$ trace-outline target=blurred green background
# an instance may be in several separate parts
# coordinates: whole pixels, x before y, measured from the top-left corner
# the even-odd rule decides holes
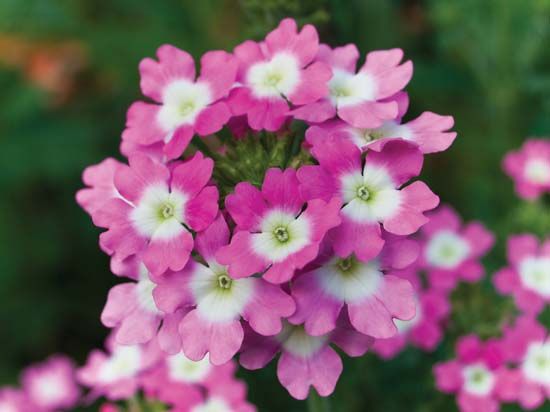
[[[172,43],[198,57],[208,49],[231,49],[245,38],[261,38],[287,15],[317,25],[323,41],[335,46],[355,41],[362,53],[379,48],[402,47],[415,66],[415,75],[408,89],[412,101],[407,120],[426,110],[454,116],[459,137],[448,152],[428,157],[423,176],[444,201],[452,204],[467,219],[482,219],[498,236],[499,243],[486,261],[489,273],[503,264],[504,239],[509,232],[531,230],[543,235],[550,233],[550,216],[540,203],[525,204],[514,195],[511,181],[501,172],[500,162],[504,153],[520,146],[525,137],[550,135],[550,0],[302,0],[158,0],[0,0],[0,385],[15,383],[20,369],[55,352],[65,352],[82,364],[90,348],[101,346],[106,333],[98,321],[108,288],[118,281],[108,270],[108,258],[97,248],[98,231],[74,201],[83,168],[108,156],[118,156],[119,139],[128,105],[140,97],[137,65],[141,58],[153,55],[159,44]],[[453,297],[461,315],[455,312],[444,345],[434,354],[426,355],[410,349],[392,362],[381,362],[372,355],[348,362],[332,402],[332,411],[455,411],[453,399],[434,391],[430,368],[435,361],[451,357],[455,336],[472,330],[487,335],[498,329],[502,305],[487,282],[462,288]],[[258,373],[241,373],[250,385],[250,398],[263,411],[305,411],[306,403],[293,401],[276,382],[273,366]]]

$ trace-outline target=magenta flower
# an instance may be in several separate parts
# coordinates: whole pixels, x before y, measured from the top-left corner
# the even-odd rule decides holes
[[[142,60],[139,67],[141,78],[141,91],[156,103],[134,102],[128,111],[126,128],[122,135],[124,141],[132,142],[138,150],[142,146],[148,147],[158,143],[162,143],[165,156],[169,159],[177,158],[181,155],[194,135],[206,136],[219,131],[227,122],[231,116],[230,110],[224,100],[235,80],[237,71],[237,63],[232,55],[222,51],[209,51],[201,57],[201,74],[195,81],[195,64],[193,58],[186,52],[169,45],[163,45],[157,51],[158,61],[148,58]]]
[[[471,335],[460,338],[456,346],[457,359],[434,365],[434,371],[437,389],[445,393],[456,393],[458,407],[461,412],[498,412],[501,399],[496,385],[504,369],[504,360],[501,347],[497,341],[491,340],[482,343],[476,335]]]
[[[496,288],[501,294],[513,296],[517,307],[524,312],[532,314],[539,314],[550,300],[550,237],[540,244],[537,238],[530,234],[523,234],[512,236],[508,239],[507,252],[509,266],[498,271],[493,278],[493,282]]]
[[[505,329],[502,344],[506,360],[515,367],[506,371],[500,378],[498,387],[500,395],[508,401],[518,402],[523,409],[530,410],[540,407],[550,395],[550,343],[547,330],[533,318],[528,316],[518,318],[513,326]]]
[[[401,141],[389,141],[384,144],[379,152],[369,151],[363,163],[361,150],[349,141],[334,137],[321,141],[312,148],[312,152],[320,165],[301,167],[297,174],[301,187],[301,192],[305,199],[323,199],[327,201],[335,196],[340,198],[344,205],[341,211],[342,224],[330,232],[335,252],[339,257],[346,257],[354,253],[360,260],[368,261],[379,253],[383,245],[381,226],[388,232],[398,235],[410,235],[429,220],[422,213],[437,206],[439,199],[423,182],[417,181],[405,186],[408,181],[419,174],[423,163],[423,155],[414,144]]]
[[[261,191],[246,181],[239,183],[235,188],[235,192],[226,198],[226,209],[236,223],[235,233],[229,246],[221,247],[216,256],[220,263],[228,266],[228,273],[232,278],[237,279],[264,272],[263,279],[273,283],[282,283],[291,279],[296,269],[300,269],[317,257],[319,246],[327,231],[341,223],[338,214],[340,207],[339,199],[314,199],[307,202],[307,208],[302,212],[306,200],[301,196],[295,170],[291,169],[283,170],[272,168],[267,171]]]
[[[318,34],[313,26],[306,24],[299,33],[295,20],[287,18],[281,21],[277,29],[268,34],[263,42],[259,43],[248,40],[235,48],[234,53],[239,62],[237,84],[231,92],[228,102],[234,115],[247,115],[248,123],[253,130],[277,131],[290,115],[289,102],[294,108],[311,103],[326,95],[328,91],[327,83],[331,76],[331,71],[325,64],[314,61],[319,45]]]
[[[423,153],[432,153],[444,151],[450,146],[456,137],[456,132],[448,131],[454,126],[454,120],[452,116],[444,116],[429,112],[425,112],[415,119],[405,123],[401,121],[408,107],[408,94],[400,93],[393,98],[398,104],[398,117],[394,120],[385,120],[381,126],[374,128],[358,128],[340,120],[331,120],[318,125],[312,126],[306,131],[306,141],[313,146],[317,141],[325,139],[331,135],[337,135],[350,140],[359,148],[364,151],[368,148],[379,151],[381,146],[389,139],[402,139],[416,143]]]
[[[335,344],[348,355],[354,357],[362,356],[373,343],[373,338],[357,332],[349,325],[346,317],[341,317],[337,328],[328,334],[320,336],[312,336],[307,333],[302,325],[296,325],[286,324],[281,333],[274,337],[264,337],[248,330],[243,348],[239,360],[241,365],[247,369],[256,370],[264,367],[281,351],[281,355],[277,364],[277,375],[280,382],[295,399],[306,399],[312,385],[321,396],[329,396],[334,390],[343,368],[341,359],[330,344]]]
[[[486,229],[484,225],[479,222],[471,222],[463,225],[460,217],[452,207],[445,205],[428,214],[429,222],[421,228],[420,235],[423,245],[423,249],[418,263],[420,267],[426,270],[430,284],[435,288],[447,291],[452,290],[457,284],[460,279],[469,282],[477,282],[484,274],[484,269],[479,260],[494,245],[494,235]]]
[[[9,387],[0,387],[0,411],[11,412],[29,412],[29,401],[22,390]]]
[[[156,365],[161,358],[162,354],[154,340],[144,345],[120,345],[115,342],[113,334],[106,341],[107,353],[96,349],[89,354],[86,364],[77,371],[77,378],[80,384],[90,389],[87,398],[92,401],[99,397],[104,397],[110,400],[130,399],[139,389],[141,376],[143,372]]]
[[[522,198],[530,200],[538,198],[541,194],[550,192],[550,140],[546,139],[528,139],[518,151],[508,153],[503,160],[503,168],[506,174],[514,180],[516,193]]]
[[[281,331],[282,325],[281,319],[292,315],[295,309],[294,300],[278,286],[271,284],[261,278],[251,277],[235,279],[228,274],[227,267],[221,264],[216,257],[217,252],[229,243],[229,229],[223,217],[219,215],[216,221],[206,230],[198,235],[196,241],[197,251],[206,263],[190,262],[185,271],[166,276],[155,290],[154,294],[158,307],[168,313],[172,313],[182,307],[190,309],[189,313],[185,314],[179,325],[179,334],[183,351],[190,359],[197,361],[203,358],[208,353],[212,363],[218,366],[227,362],[240,350],[244,335],[242,323],[246,321],[254,331],[262,335],[276,335]]]
[[[130,166],[121,167],[115,174],[115,186],[122,197],[109,200],[103,207],[94,214],[94,222],[97,226],[109,229],[100,236],[100,243],[103,249],[117,255],[120,260],[141,252],[144,264],[154,277],[160,275],[169,269],[175,271],[182,270],[189,258],[194,242],[189,228],[198,231],[206,229],[214,219],[218,210],[218,189],[207,185],[212,173],[213,161],[198,152],[193,158],[170,169],[165,165],[156,162],[141,154],[136,154],[129,159]]]
[[[75,406],[79,399],[80,391],[76,383],[75,368],[73,361],[66,357],[61,355],[54,355],[40,364],[36,364],[24,370],[21,379],[23,389],[29,403],[33,405],[32,411],[43,412],[50,412],[62,410],[69,410]]]
[[[403,89],[411,79],[413,71],[412,61],[400,63],[403,57],[403,50],[397,49],[371,52],[367,54],[365,64],[356,73],[356,67],[359,56],[359,52],[354,44],[332,49],[326,45],[320,45],[317,60],[326,64],[332,68],[333,75],[329,82],[329,89],[322,100],[294,110],[293,114],[296,118],[316,123],[330,119],[336,116],[353,126],[357,128],[378,128],[387,120],[392,120],[398,117],[398,103],[389,99]]]
[[[443,323],[448,317],[451,310],[451,306],[448,298],[445,293],[431,288],[424,288],[418,275],[414,269],[407,268],[406,270],[392,272],[392,274],[410,281],[413,286],[415,291],[416,311],[415,317],[407,321],[395,319],[394,322],[398,332],[394,337],[386,339],[377,339],[371,349],[382,358],[386,359],[390,359],[394,357],[404,349],[408,343],[425,351],[429,352],[434,351],[443,338]]]
[[[389,269],[406,267],[417,258],[418,248],[415,242],[408,240],[392,240],[387,242],[378,259],[363,263],[352,255],[342,259],[331,253],[325,253],[311,265],[312,269],[300,275],[292,282],[291,290],[297,306],[296,313],[288,319],[292,324],[302,325],[308,335],[317,336],[325,335],[335,329],[341,312],[345,310],[353,328],[363,334],[378,338],[390,338],[398,332],[393,319],[410,320],[415,316],[415,304],[413,288],[408,281],[385,273]]]

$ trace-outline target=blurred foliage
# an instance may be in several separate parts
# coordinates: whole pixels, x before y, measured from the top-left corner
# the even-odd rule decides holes
[[[16,383],[18,370],[57,351],[68,353],[81,363],[92,346],[100,346],[106,334],[98,319],[109,287],[118,281],[108,273],[108,259],[96,247],[98,232],[73,200],[84,167],[116,153],[126,109],[139,95],[137,64],[141,58],[153,55],[157,46],[168,41],[198,57],[208,49],[229,48],[248,37],[260,38],[284,17],[293,16],[301,23],[311,22],[319,27],[323,41],[334,45],[354,42],[363,51],[400,46],[415,65],[415,75],[410,85],[411,107],[407,119],[427,110],[455,116],[459,138],[448,152],[426,158],[424,177],[443,200],[455,206],[465,219],[482,219],[498,236],[498,245],[486,261],[489,275],[504,264],[504,247],[507,234],[530,230],[546,236],[550,229],[548,205],[523,203],[514,195],[511,181],[500,171],[502,154],[520,145],[527,135],[550,135],[550,0],[395,0],[391,1],[339,0],[166,0],[159,2],[140,0],[1,0],[0,5],[0,158],[0,329],[0,383]],[[450,358],[457,335],[470,331],[491,334],[511,309],[509,301],[496,297],[487,279],[480,285],[461,287],[454,295],[455,310],[445,342],[433,355],[410,349],[388,363],[371,356],[347,361],[345,370],[331,403],[331,411],[454,411],[453,398],[435,392],[431,370],[434,361]],[[276,381],[274,364],[259,372],[240,372],[250,385],[250,398],[263,411],[305,411],[306,403],[293,401]]]

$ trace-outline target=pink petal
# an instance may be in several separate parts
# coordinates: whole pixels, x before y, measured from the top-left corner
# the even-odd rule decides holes
[[[258,334],[245,324],[245,339],[242,346],[239,362],[244,368],[251,370],[256,370],[265,367],[276,355],[280,348],[280,343],[273,337],[266,337]]]
[[[457,398],[457,402],[461,411],[464,412],[498,412],[499,408],[499,404],[495,399],[490,396],[481,396],[471,395],[465,392],[461,392]]]
[[[249,40],[248,40],[235,47],[234,52],[235,57],[239,60],[238,76],[238,80],[242,83],[246,80],[246,75],[249,68],[254,64],[265,59],[263,54],[259,43]]]
[[[337,194],[337,183],[331,174],[321,167],[316,165],[306,165],[299,168],[297,172],[297,177],[300,183],[300,193],[304,200],[319,199],[326,201],[328,201]]]
[[[442,230],[448,230],[454,232],[458,232],[462,223],[460,217],[452,207],[448,205],[442,205],[435,210],[428,213],[429,222],[423,226],[421,230],[424,235],[431,236]]]
[[[231,117],[231,111],[225,102],[217,102],[203,109],[197,117],[194,127],[197,133],[202,136],[207,136],[215,133],[221,130]]]
[[[299,182],[296,176],[296,171],[290,168],[283,171],[277,168],[271,168],[267,170],[262,187],[262,193],[263,197],[270,205],[293,215],[298,215],[303,205],[304,201],[300,196],[299,187]]]
[[[187,314],[187,309],[181,309],[173,313],[164,316],[162,324],[158,332],[158,343],[163,352],[165,352],[170,355],[175,355],[181,351],[181,338],[179,334],[179,325],[184,316]]]
[[[219,198],[218,189],[214,186],[207,186],[198,195],[187,203],[185,209],[185,215],[184,219],[194,231],[199,231],[205,230],[214,220],[218,212],[218,196]]]
[[[222,323],[212,323],[202,318],[195,309],[186,315],[181,322],[179,329],[182,340],[182,345],[183,351],[188,358],[195,361],[201,360],[208,352],[211,363],[215,365],[222,365],[231,360],[240,348],[243,340],[244,334],[242,327],[239,321],[233,321]]]
[[[161,106],[140,101],[136,101],[130,106],[127,112],[126,127],[122,134],[122,140],[141,145],[150,145],[154,143],[163,141],[168,132],[161,128],[157,120],[158,112]]]
[[[227,210],[239,229],[246,230],[258,230],[260,221],[267,209],[267,206],[260,191],[254,186],[247,182],[241,182],[236,185],[234,192],[226,197],[225,204]]]
[[[170,160],[179,158],[187,148],[191,141],[194,135],[194,131],[192,127],[188,125],[182,125],[175,130],[172,135],[170,139],[163,148],[163,154]]]
[[[485,273],[485,269],[480,263],[476,261],[471,260],[462,264],[457,271],[461,276],[462,279],[468,282],[473,283],[477,282],[482,278]]]
[[[433,369],[435,377],[436,387],[441,391],[447,393],[455,393],[460,389],[463,383],[462,372],[462,367],[458,361],[453,360],[446,362],[436,364]]]
[[[359,260],[368,261],[372,259],[378,255],[384,246],[384,241],[381,236],[380,226],[378,223],[370,224],[359,224],[342,215],[342,223],[338,226],[330,231],[329,235],[332,240],[334,251],[338,256],[344,258],[349,256],[354,253]]]
[[[286,120],[289,114],[289,107],[285,100],[281,98],[276,98],[272,99],[264,99],[255,101],[254,103],[248,112],[248,121],[251,128],[258,131],[264,129],[271,132],[279,130]]]
[[[449,148],[457,136],[457,132],[448,132],[454,125],[454,120],[452,116],[444,116],[436,114],[432,112],[424,112],[417,118],[405,124],[413,133],[412,140],[418,144],[423,153],[432,153],[444,151]]]
[[[393,238],[386,235],[388,238],[380,256],[380,263],[383,268],[394,269],[403,269],[408,267],[417,261],[420,249],[419,243],[417,241],[410,239],[404,239],[397,237]]]
[[[422,168],[423,162],[423,156],[417,146],[408,142],[400,140],[390,140],[385,143],[380,152],[372,152],[367,155],[367,165],[375,165],[387,171],[391,177],[396,186],[400,186],[407,182],[412,178],[418,176]]]
[[[544,308],[546,303],[542,297],[534,292],[524,289],[520,289],[515,292],[514,299],[517,306],[521,311],[534,315],[538,315]]]
[[[349,357],[356,357],[363,356],[370,347],[372,347],[375,341],[371,336],[367,336],[356,331],[350,323],[348,317],[343,311],[338,321],[338,325],[331,335],[331,341],[346,353]]]
[[[238,62],[234,56],[224,51],[209,51],[202,56],[201,61],[201,74],[198,81],[207,82],[212,93],[212,100],[217,100],[227,95],[229,90],[235,81],[238,67]]]
[[[189,197],[195,197],[209,181],[211,179],[214,163],[211,158],[205,158],[201,152],[197,152],[191,159],[179,165],[173,170],[172,174],[171,189],[177,189]]]
[[[398,333],[390,313],[383,303],[373,296],[361,302],[357,303],[348,304],[348,311],[350,322],[356,330],[366,335],[379,339],[384,339],[392,337]]]
[[[199,253],[207,262],[215,260],[215,254],[222,246],[226,246],[229,242],[230,235],[229,228],[223,216],[220,212],[214,222],[205,230],[197,234],[195,241],[195,245],[196,249]]]
[[[319,123],[334,118],[336,114],[336,109],[329,100],[325,99],[299,107],[291,111],[290,114],[296,119],[302,120],[313,123]]]
[[[313,60],[317,53],[319,45],[318,35],[316,29],[311,25],[305,25],[298,34],[296,22],[293,19],[287,18],[281,21],[278,27],[267,35],[265,40],[265,44],[269,50],[271,57],[278,52],[283,52],[287,51],[294,55],[299,61],[301,66],[304,66]]]
[[[359,58],[359,52],[357,48],[354,44],[350,44],[332,49],[327,44],[320,44],[316,60],[329,64],[328,65],[342,69],[351,73],[355,73],[357,62]]]
[[[252,248],[252,234],[244,231],[238,231],[233,237],[229,245],[221,248],[216,254],[216,258],[219,263],[228,266],[228,272],[232,277],[237,279],[250,276],[256,273],[262,272],[268,267],[269,263],[255,253]]]
[[[393,95],[404,88],[411,79],[413,70],[412,62],[408,61],[400,65],[400,62],[403,57],[403,52],[399,49],[374,51],[367,54],[365,65],[359,70],[368,72],[376,78],[378,87],[377,98],[380,99]]]
[[[384,305],[389,313],[394,317],[403,320],[409,320],[415,317],[416,311],[415,293],[411,283],[407,280],[391,275],[386,275],[383,279],[383,284],[375,295]]]
[[[519,235],[512,236],[508,239],[507,248],[507,253],[509,262],[517,266],[521,261],[527,257],[537,255],[539,245],[538,240],[535,235],[529,234],[523,234]]]
[[[332,137],[318,142],[311,150],[312,154],[319,162],[322,167],[328,172],[336,176],[346,173],[360,172],[362,163],[361,152],[351,141]]]
[[[170,238],[157,238],[153,237],[143,255],[143,262],[153,276],[159,276],[169,269],[173,271],[178,271],[183,269],[189,259],[190,254],[193,248],[193,239],[190,233],[182,226],[178,234]]]
[[[123,320],[116,332],[116,340],[118,344],[125,345],[142,344],[151,341],[156,335],[162,319],[159,315],[141,310],[136,310]]]
[[[330,67],[320,62],[315,62],[302,71],[302,80],[297,87],[288,98],[294,105],[303,105],[313,103],[329,94],[328,82],[332,76],[332,72]]]
[[[381,126],[385,120],[391,120],[396,118],[398,113],[398,107],[396,102],[372,102],[368,101],[357,105],[340,107],[338,110],[338,116],[348,123],[357,128],[377,128]]]
[[[122,322],[122,320],[128,316],[131,312],[135,310],[137,305],[136,296],[136,283],[124,283],[115,286],[109,290],[106,304],[101,314],[101,322],[107,327],[111,328],[115,327]]]
[[[178,272],[167,272],[157,280],[158,284],[153,291],[153,297],[156,305],[159,309],[168,314],[172,314],[180,308],[191,306],[194,302],[194,298],[190,289],[189,284],[193,270],[200,264],[190,261],[184,271]]]
[[[463,235],[468,241],[472,247],[472,256],[476,257],[481,256],[487,252],[491,248],[495,242],[495,237],[493,233],[488,230],[484,225],[479,222],[474,222],[467,224],[463,231]]]

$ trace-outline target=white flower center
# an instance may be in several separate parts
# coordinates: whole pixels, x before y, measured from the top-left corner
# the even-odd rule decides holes
[[[126,346],[118,345],[115,348],[111,356],[102,366],[99,372],[99,379],[104,383],[111,383],[120,380],[133,377],[141,370],[141,359],[142,355],[140,347],[137,345],[130,345]]]
[[[191,277],[190,287],[196,302],[199,313],[205,318],[212,322],[226,322],[240,318],[241,314],[252,297],[256,280],[255,278],[232,279],[225,271],[216,273],[210,268],[198,263]]]
[[[371,101],[375,99],[377,90],[376,82],[372,76],[366,73],[362,72],[355,74],[339,69],[333,68],[333,76],[329,82],[330,95],[331,101],[334,106],[341,107],[357,105],[366,101]]]
[[[332,259],[329,263],[316,270],[315,273],[319,281],[322,288],[326,294],[346,303],[352,303],[364,300],[377,292],[383,281],[383,275],[376,261],[364,263],[352,256],[345,259],[337,258]]]
[[[220,398],[213,397],[208,399],[205,403],[195,406],[191,409],[191,412],[232,412],[235,410],[231,406],[227,404],[224,400]]]
[[[184,193],[174,190],[170,192],[167,186],[163,184],[156,184],[148,187],[144,192],[136,207],[132,211],[130,217],[137,231],[144,236],[150,238],[168,239],[172,238],[185,230],[183,226],[184,209],[187,201],[187,197]]]
[[[399,208],[401,203],[401,196],[390,176],[384,168],[368,164],[368,158],[362,175],[359,171],[353,173],[342,175],[340,179],[342,197],[346,204],[341,211],[354,222],[363,223],[381,222],[394,215]]]
[[[156,286],[149,278],[147,273],[140,273],[140,277],[138,282],[136,286],[137,301],[141,308],[148,312],[155,314],[161,314],[157,307],[154,301],[153,295],[153,291]]]
[[[296,58],[290,54],[286,53],[277,53],[270,61],[257,63],[251,66],[247,74],[247,82],[250,86],[255,96],[262,98],[288,96],[293,93],[300,80],[300,69]]]
[[[525,176],[531,183],[544,185],[550,183],[550,162],[543,159],[534,158],[527,161],[524,167],[524,172]]]
[[[522,370],[525,376],[530,380],[543,385],[546,386],[550,385],[550,343],[535,342],[529,345],[522,367]]]
[[[481,364],[473,364],[465,367],[462,372],[464,381],[464,387],[465,391],[473,395],[482,396],[488,395],[492,390],[495,384],[495,376],[488,368]]]
[[[212,367],[209,360],[208,355],[199,361],[193,361],[187,358],[183,353],[181,353],[167,357],[167,363],[170,377],[176,381],[187,383],[198,383],[203,381],[209,373]]]
[[[456,267],[464,261],[468,256],[470,252],[470,247],[467,241],[454,232],[447,230],[441,230],[431,237],[426,247],[425,254],[426,259],[429,264],[435,267],[447,269],[451,269]]]
[[[519,273],[522,284],[525,288],[545,297],[550,297],[550,257],[529,257],[522,261],[519,266]]]
[[[172,132],[181,125],[193,123],[200,112],[211,103],[212,99],[210,90],[208,85],[204,83],[194,83],[187,80],[177,80],[167,85],[163,92],[163,104],[157,115],[157,119],[162,129],[168,133]]]
[[[303,325],[294,326],[288,323],[284,323],[282,332],[281,332],[276,336],[277,340],[281,343],[284,349],[293,355],[298,357],[307,358],[313,355],[323,347],[328,340],[328,335],[316,336],[310,336],[305,331]]]
[[[45,405],[55,404],[57,402],[63,399],[65,392],[65,387],[66,383],[60,377],[53,373],[45,373],[35,379],[32,384],[32,389],[33,396],[40,404]]]
[[[261,223],[261,233],[252,234],[252,246],[255,252],[260,255],[273,262],[279,262],[285,260],[288,256],[301,250],[309,243],[311,230],[309,221],[303,214],[297,218],[293,215],[280,210],[272,210],[263,219]]]

